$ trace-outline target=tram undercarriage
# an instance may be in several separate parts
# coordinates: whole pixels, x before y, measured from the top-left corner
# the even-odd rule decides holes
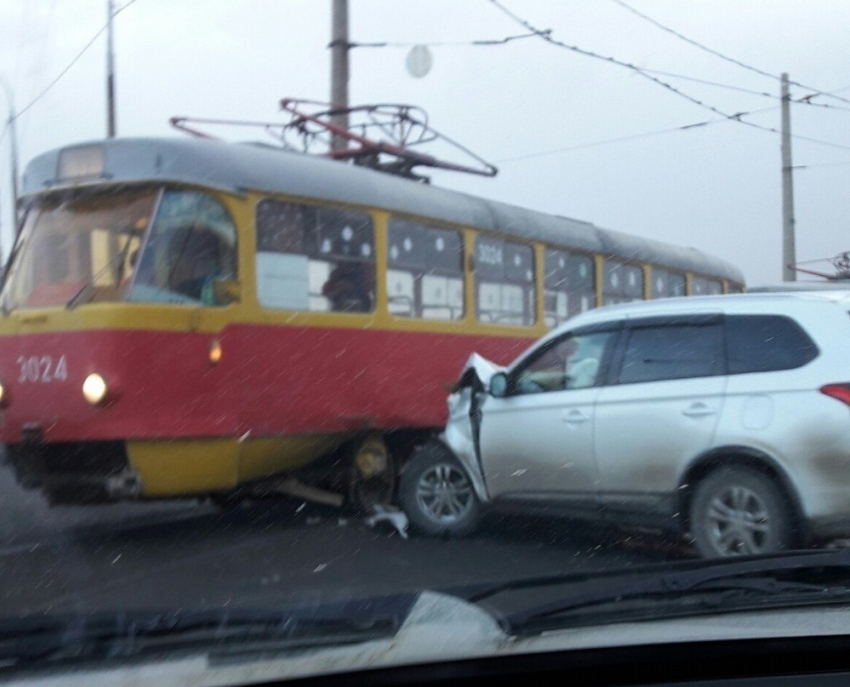
[[[153,464],[146,464],[146,451],[133,442],[103,441],[46,443],[31,435],[20,443],[7,446],[7,458],[14,470],[17,482],[24,488],[41,491],[51,505],[83,505],[106,504],[130,500],[158,500],[182,498],[208,498],[221,507],[233,507],[248,499],[260,499],[283,496],[364,513],[393,504],[399,471],[416,445],[426,442],[433,432],[423,430],[387,433],[367,432],[346,439],[314,460],[293,468],[239,481],[237,467],[235,480],[225,488],[186,490],[179,481],[169,488],[154,480],[145,480],[164,464],[169,461],[172,473],[175,462],[186,456],[185,447],[179,442],[170,442],[174,447],[171,456],[158,457]],[[214,466],[218,460],[211,461],[210,473],[221,472]],[[295,456],[294,464],[303,463],[303,457]],[[190,452],[188,462],[194,462],[195,452]],[[199,484],[204,484],[193,474],[192,478]]]

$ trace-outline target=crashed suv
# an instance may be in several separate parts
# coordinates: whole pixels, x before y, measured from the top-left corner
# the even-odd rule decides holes
[[[473,355],[449,400],[450,420],[442,436],[418,451],[403,472],[398,497],[414,528],[423,534],[464,535],[474,531],[485,507],[511,507],[688,535],[701,555],[711,557],[767,553],[850,535],[850,334],[850,291],[685,298],[606,307],[576,316],[531,347],[506,369]]]

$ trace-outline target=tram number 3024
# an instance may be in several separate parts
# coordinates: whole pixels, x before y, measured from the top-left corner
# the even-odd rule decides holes
[[[66,358],[63,354],[56,362],[51,356],[19,356],[16,361],[19,366],[19,383],[30,383],[34,382],[49,383],[55,381],[66,381],[68,375]]]

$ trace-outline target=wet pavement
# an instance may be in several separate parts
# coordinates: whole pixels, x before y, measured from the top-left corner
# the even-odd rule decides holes
[[[248,503],[226,512],[206,502],[127,504],[82,508],[48,508],[38,493],[21,491],[6,467],[0,474],[0,613],[17,615],[54,610],[143,609],[257,607],[424,589],[444,589],[471,584],[503,582],[524,577],[639,565],[688,556],[682,548],[665,544],[655,536],[597,531],[585,524],[534,517],[490,515],[477,536],[460,540],[403,538],[387,522],[368,527],[362,518],[343,517],[335,510],[283,500]]]

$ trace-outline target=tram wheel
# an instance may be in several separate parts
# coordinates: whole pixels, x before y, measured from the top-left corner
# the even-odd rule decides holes
[[[368,513],[374,506],[390,504],[394,496],[396,483],[396,471],[392,455],[383,437],[379,434],[369,434],[355,441],[352,445],[350,453],[349,503],[354,510]]]

